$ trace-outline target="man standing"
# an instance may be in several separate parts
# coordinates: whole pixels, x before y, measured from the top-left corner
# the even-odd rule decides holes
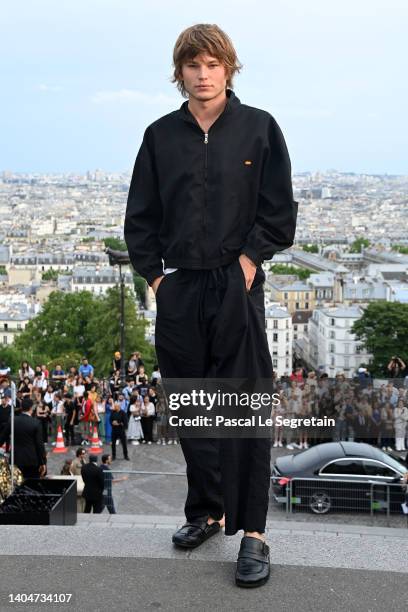
[[[83,496],[85,500],[85,506],[84,513],[90,513],[93,509],[93,513],[101,513],[103,509],[104,474],[100,467],[97,466],[97,455],[89,455],[89,463],[84,465],[81,469],[81,474],[84,484]]]
[[[126,429],[128,425],[128,421],[126,413],[122,410],[121,411],[120,403],[116,401],[113,406],[110,417],[110,422],[112,429],[111,440],[112,456],[112,460],[116,460],[116,441],[119,440],[121,441],[124,457],[125,460],[129,460],[128,453],[126,435]]]
[[[123,476],[123,477],[114,479],[110,467],[112,460],[111,454],[103,454],[101,458],[102,463],[100,467],[103,472],[104,478],[104,486],[103,499],[104,503],[108,510],[109,514],[116,514],[116,511],[113,498],[112,484],[128,480],[128,476]]]
[[[272,378],[273,372],[265,330],[263,282],[265,278],[261,263],[293,244],[298,205],[293,199],[290,159],[282,133],[274,118],[267,112],[242,104],[232,90],[232,78],[241,68],[230,38],[216,25],[200,24],[189,28],[180,34],[174,49],[174,82],[187,101],[177,110],[157,120],[147,128],[135,164],[130,187],[125,222],[125,237],[133,267],[146,279],[156,295],[157,307],[155,345],[162,378]],[[265,438],[216,439],[182,438],[181,443],[187,466],[188,493],[185,508],[187,523],[173,535],[173,543],[186,548],[196,547],[225,526],[225,535],[232,535],[241,529],[245,532],[238,557],[236,580],[238,586],[250,587],[262,585],[269,578],[269,550],[264,537],[270,479],[270,440]]]
[[[22,399],[22,412],[14,418],[14,463],[21,471],[25,478],[38,478],[46,474],[46,454],[42,434],[42,428],[40,422],[36,419],[32,417],[33,411],[33,401],[29,398]],[[11,433],[11,422],[10,419],[0,435],[0,447],[5,442],[9,442]]]

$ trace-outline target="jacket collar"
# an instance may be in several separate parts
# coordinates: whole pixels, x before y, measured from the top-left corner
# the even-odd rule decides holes
[[[240,104],[240,100],[235,94],[233,90],[227,88],[226,92],[227,100],[226,106],[220,116],[225,114],[229,114],[235,110]],[[188,100],[186,100],[181,106],[178,112],[180,118],[188,122],[198,125],[197,121],[190,111],[188,107]]]

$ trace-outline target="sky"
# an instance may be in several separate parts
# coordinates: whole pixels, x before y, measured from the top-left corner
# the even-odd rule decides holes
[[[176,38],[183,29],[195,23],[217,23],[232,39],[244,69],[235,79],[234,89],[241,102],[266,110],[274,116],[284,133],[292,162],[293,172],[336,170],[346,172],[408,174],[408,123],[407,34],[408,3],[404,0],[211,0],[197,4],[183,0],[35,0],[3,0],[1,4],[0,35],[0,171],[44,173],[53,172],[84,172],[98,168],[112,172],[131,171],[145,128],[155,119],[179,107],[184,100],[171,82],[173,49]]]

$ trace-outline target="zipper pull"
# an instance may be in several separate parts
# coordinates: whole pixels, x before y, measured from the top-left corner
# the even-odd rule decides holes
[[[205,133],[204,136],[204,144],[208,144],[208,133]]]

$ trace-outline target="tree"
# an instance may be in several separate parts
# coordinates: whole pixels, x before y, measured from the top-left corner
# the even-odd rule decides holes
[[[295,275],[301,280],[306,280],[313,272],[312,270],[304,268],[299,268],[292,266],[284,264],[273,264],[270,266],[270,270],[273,274],[288,275]]]
[[[372,364],[370,368],[375,376],[384,376],[388,373],[386,368],[393,354],[399,357],[408,364],[408,305],[400,302],[388,302],[382,299],[369,304],[361,318],[355,322],[351,330],[373,356]]]
[[[316,244],[306,244],[308,245],[303,245],[302,249],[306,252],[314,253],[318,253],[319,251],[318,245]]]
[[[118,286],[108,290],[105,296],[101,296],[98,316],[93,318],[89,329],[94,339],[90,353],[93,363],[97,370],[105,375],[109,375],[114,352],[120,349],[120,290]],[[155,358],[154,349],[145,338],[146,329],[148,322],[137,316],[134,297],[129,290],[125,287],[125,360],[134,350],[141,351],[147,371],[151,371]]]
[[[51,280],[52,281],[57,280],[58,278],[59,273],[58,270],[55,270],[51,268],[52,269],[50,269],[42,274],[42,280],[45,281]]]
[[[392,250],[395,250],[403,254],[408,254],[408,246],[393,244],[392,246]]]
[[[118,286],[108,290],[105,296],[97,296],[87,291],[75,293],[52,292],[40,313],[30,321],[23,332],[16,338],[13,348],[12,362],[13,366],[25,359],[33,363],[45,363],[53,367],[59,362],[65,370],[72,365],[77,365],[84,354],[96,369],[97,375],[106,375],[110,373],[113,354],[120,346],[120,292]],[[155,359],[154,349],[145,338],[147,322],[137,315],[134,297],[129,290],[125,289],[125,357],[136,350],[141,352],[148,371],[152,369]]]
[[[127,247],[125,242],[122,240],[118,238],[114,237],[108,237],[104,239],[105,248],[106,247],[108,247],[114,250],[125,251],[127,251]]]
[[[370,244],[369,240],[365,238],[361,237],[358,237],[352,244],[350,247],[350,253],[361,253],[363,247],[365,248],[369,246]]]
[[[41,355],[46,356],[47,360],[74,352],[82,354],[86,354],[93,341],[88,329],[89,323],[98,313],[99,304],[98,300],[91,292],[83,291],[76,293],[65,293],[57,291],[53,291],[44,305],[40,313],[29,322],[23,332],[17,336],[14,346],[24,352],[30,349]]]

